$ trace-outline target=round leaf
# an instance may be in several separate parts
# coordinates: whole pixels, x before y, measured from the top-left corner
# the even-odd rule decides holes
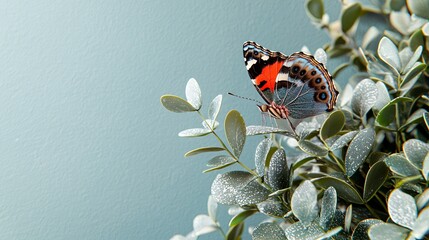
[[[227,115],[225,119],[225,132],[227,140],[233,151],[234,155],[238,158],[240,155],[244,145],[246,137],[246,129],[244,120],[239,112],[235,110],[231,110]]]
[[[269,216],[279,217],[283,217],[288,211],[282,202],[276,197],[271,197],[266,200],[262,202],[257,204],[258,210],[262,213]]]
[[[417,200],[416,204],[417,204],[418,209],[421,209],[425,207],[429,202],[429,188],[426,188],[424,192],[421,194],[420,195]]]
[[[394,224],[386,223],[381,223],[379,224],[374,225],[369,229],[368,234],[371,240],[372,239],[376,239],[391,240],[406,239],[409,232],[409,230],[405,228],[403,228]]]
[[[254,230],[252,234],[252,240],[287,240],[287,239],[284,232],[280,226],[274,223],[273,223],[265,222],[267,223],[262,223],[257,226]]]
[[[213,120],[217,120],[216,119],[221,108],[222,99],[222,95],[217,95],[212,101],[209,106],[208,113],[208,115],[209,119]]]
[[[161,103],[166,109],[170,111],[179,113],[184,112],[188,112],[197,111],[190,103],[183,99],[177,96],[171,95],[163,95],[160,99]]]
[[[410,139],[403,144],[403,150],[404,152],[406,157],[412,165],[419,169],[422,169],[424,160],[429,151],[429,145],[417,139]]]
[[[331,187],[329,187],[329,188],[325,190],[322,200],[320,217],[319,224],[325,231],[328,230],[328,229],[333,218],[334,217],[337,203],[337,196],[335,188]]]
[[[369,170],[366,177],[365,182],[363,196],[365,202],[368,202],[377,192],[383,185],[384,183],[388,178],[389,170],[385,163],[382,161],[378,161],[380,162],[375,163]]]
[[[336,140],[330,147],[332,151],[339,149],[345,146],[346,145],[357,135],[358,131],[352,131],[343,135]]]
[[[370,152],[374,143],[375,137],[375,131],[371,128],[367,128],[360,131],[351,142],[346,154],[345,161],[346,173],[349,177],[353,175],[356,171],[363,163]]]
[[[399,225],[412,229],[417,216],[417,207],[414,198],[398,189],[394,189],[390,195],[388,201],[388,209],[390,217],[393,221]]]
[[[266,138],[259,143],[256,149],[255,156],[255,161],[256,171],[259,176],[263,176],[265,172],[265,166],[266,160],[272,144],[272,141],[268,138]]]
[[[297,222],[286,228],[285,232],[288,240],[293,240],[314,239],[318,239],[324,235],[324,231],[316,224],[311,224],[308,226],[305,225],[301,222]]]
[[[345,33],[352,28],[352,27],[358,19],[361,13],[362,9],[362,7],[360,3],[355,3],[346,7],[342,13],[341,18],[341,23],[342,31]]]
[[[396,114],[396,104],[400,103],[401,102],[408,102],[413,100],[411,98],[403,97],[398,97],[392,100],[380,110],[376,118],[376,122],[380,125],[383,126],[387,126],[392,122],[394,121]]]
[[[203,235],[218,230],[218,226],[216,224],[209,216],[205,215],[198,215],[194,218],[193,223],[193,225],[194,231],[197,236]]]
[[[186,86],[186,97],[188,102],[196,109],[200,109],[202,104],[201,95],[201,90],[197,82],[194,78],[191,78],[188,82]]]
[[[253,180],[241,188],[238,192],[236,196],[236,200],[237,204],[241,206],[248,205],[256,204],[266,200],[267,199],[270,192],[259,183],[255,180]]]
[[[216,170],[222,169],[235,163],[236,163],[236,160],[233,158],[229,156],[225,155],[220,155],[222,156],[217,156],[208,161],[207,166],[211,168],[206,170],[205,169],[204,173]]]
[[[232,205],[237,204],[236,197],[238,193],[244,185],[248,184],[253,178],[253,177],[250,173],[241,171],[233,171],[218,175],[213,182],[211,188],[211,193],[213,197],[218,203]]]
[[[301,183],[295,191],[292,196],[291,203],[292,210],[294,215],[298,218],[303,225],[309,226],[313,220],[317,217],[318,213],[317,202],[317,191],[314,185],[308,180]]]
[[[360,82],[357,85],[354,91],[354,94],[351,103],[352,108],[353,112],[357,114],[362,117],[373,107],[376,102],[378,95],[378,90],[375,83],[371,80],[369,79],[365,79]]]
[[[358,223],[358,224],[354,230],[352,237],[352,240],[365,240],[369,239],[368,232],[369,228],[374,225],[379,224],[384,222],[378,219],[365,219]]]
[[[429,155],[428,153],[425,157],[423,164],[422,173],[425,179],[428,180],[429,180]]]
[[[269,167],[267,173],[267,181],[274,191],[282,189],[288,187],[289,174],[289,170],[284,149],[278,149],[274,154],[271,159]]]
[[[384,159],[384,161],[391,171],[399,175],[406,177],[419,175],[419,171],[402,155],[400,154],[393,154],[388,157]]]
[[[343,127],[345,123],[345,117],[342,111],[334,111],[334,112],[330,114],[323,124],[320,130],[320,137],[324,140],[337,134]]]
[[[424,235],[429,232],[429,207],[428,207],[424,209],[423,209],[418,216],[418,217],[415,222],[412,233],[413,236],[418,239],[423,239]]]
[[[299,147],[305,152],[309,154],[309,155],[321,157],[326,156],[328,152],[327,149],[326,149],[311,142],[307,140],[302,140],[298,142]]]
[[[398,72],[401,68],[401,64],[397,47],[396,46],[389,38],[385,37],[383,37],[380,42],[377,51],[379,56],[383,61],[394,69]]]
[[[420,17],[425,18],[429,20],[429,1],[427,0],[407,0],[407,5],[411,13],[412,13]]]
[[[321,0],[307,0],[306,5],[305,4],[307,15],[313,18],[314,19],[321,20],[323,16],[324,12],[324,8],[323,1]]]

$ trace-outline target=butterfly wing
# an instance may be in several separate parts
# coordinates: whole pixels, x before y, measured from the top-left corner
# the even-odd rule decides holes
[[[267,103],[270,104],[276,99],[275,95],[276,87],[276,81],[279,74],[287,58],[287,56],[279,52],[273,52],[263,47],[256,43],[251,41],[248,41],[243,44],[243,52],[246,68],[251,79],[253,84],[258,92]]]
[[[300,119],[320,114],[326,111],[332,111],[334,107],[338,94],[333,82],[332,78],[326,69],[323,64],[314,59],[314,57],[301,52],[299,53],[295,53],[288,57],[284,63],[281,71],[282,77],[277,79],[276,88],[276,95],[275,102],[279,105],[284,105],[289,111],[290,116],[293,118]]]

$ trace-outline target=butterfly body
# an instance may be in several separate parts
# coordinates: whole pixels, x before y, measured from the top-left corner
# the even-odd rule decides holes
[[[335,88],[332,78],[322,63],[318,62],[313,56],[300,52],[287,56],[279,52],[274,52],[267,49],[252,41],[244,42],[243,49],[244,60],[250,77],[256,89],[266,103],[258,106],[262,112],[267,112],[271,116],[278,119],[287,119],[289,116],[296,119],[301,119],[333,110],[337,98],[338,92]]]

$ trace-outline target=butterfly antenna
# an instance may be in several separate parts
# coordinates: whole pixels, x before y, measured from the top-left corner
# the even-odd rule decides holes
[[[262,105],[266,104],[264,103],[263,103],[257,100],[250,98],[237,95],[230,92],[228,92],[229,95],[239,98],[247,100],[253,101]]]

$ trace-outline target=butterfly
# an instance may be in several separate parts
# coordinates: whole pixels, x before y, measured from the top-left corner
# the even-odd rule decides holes
[[[301,119],[318,115],[324,112],[329,112],[333,110],[339,92],[335,88],[332,78],[323,64],[317,61],[313,56],[300,52],[294,53],[288,56],[280,52],[271,51],[252,41],[248,41],[243,44],[243,52],[246,68],[254,86],[266,103],[266,104],[257,105],[261,112],[267,113],[272,117],[278,119],[289,119],[289,117],[296,119]]]

